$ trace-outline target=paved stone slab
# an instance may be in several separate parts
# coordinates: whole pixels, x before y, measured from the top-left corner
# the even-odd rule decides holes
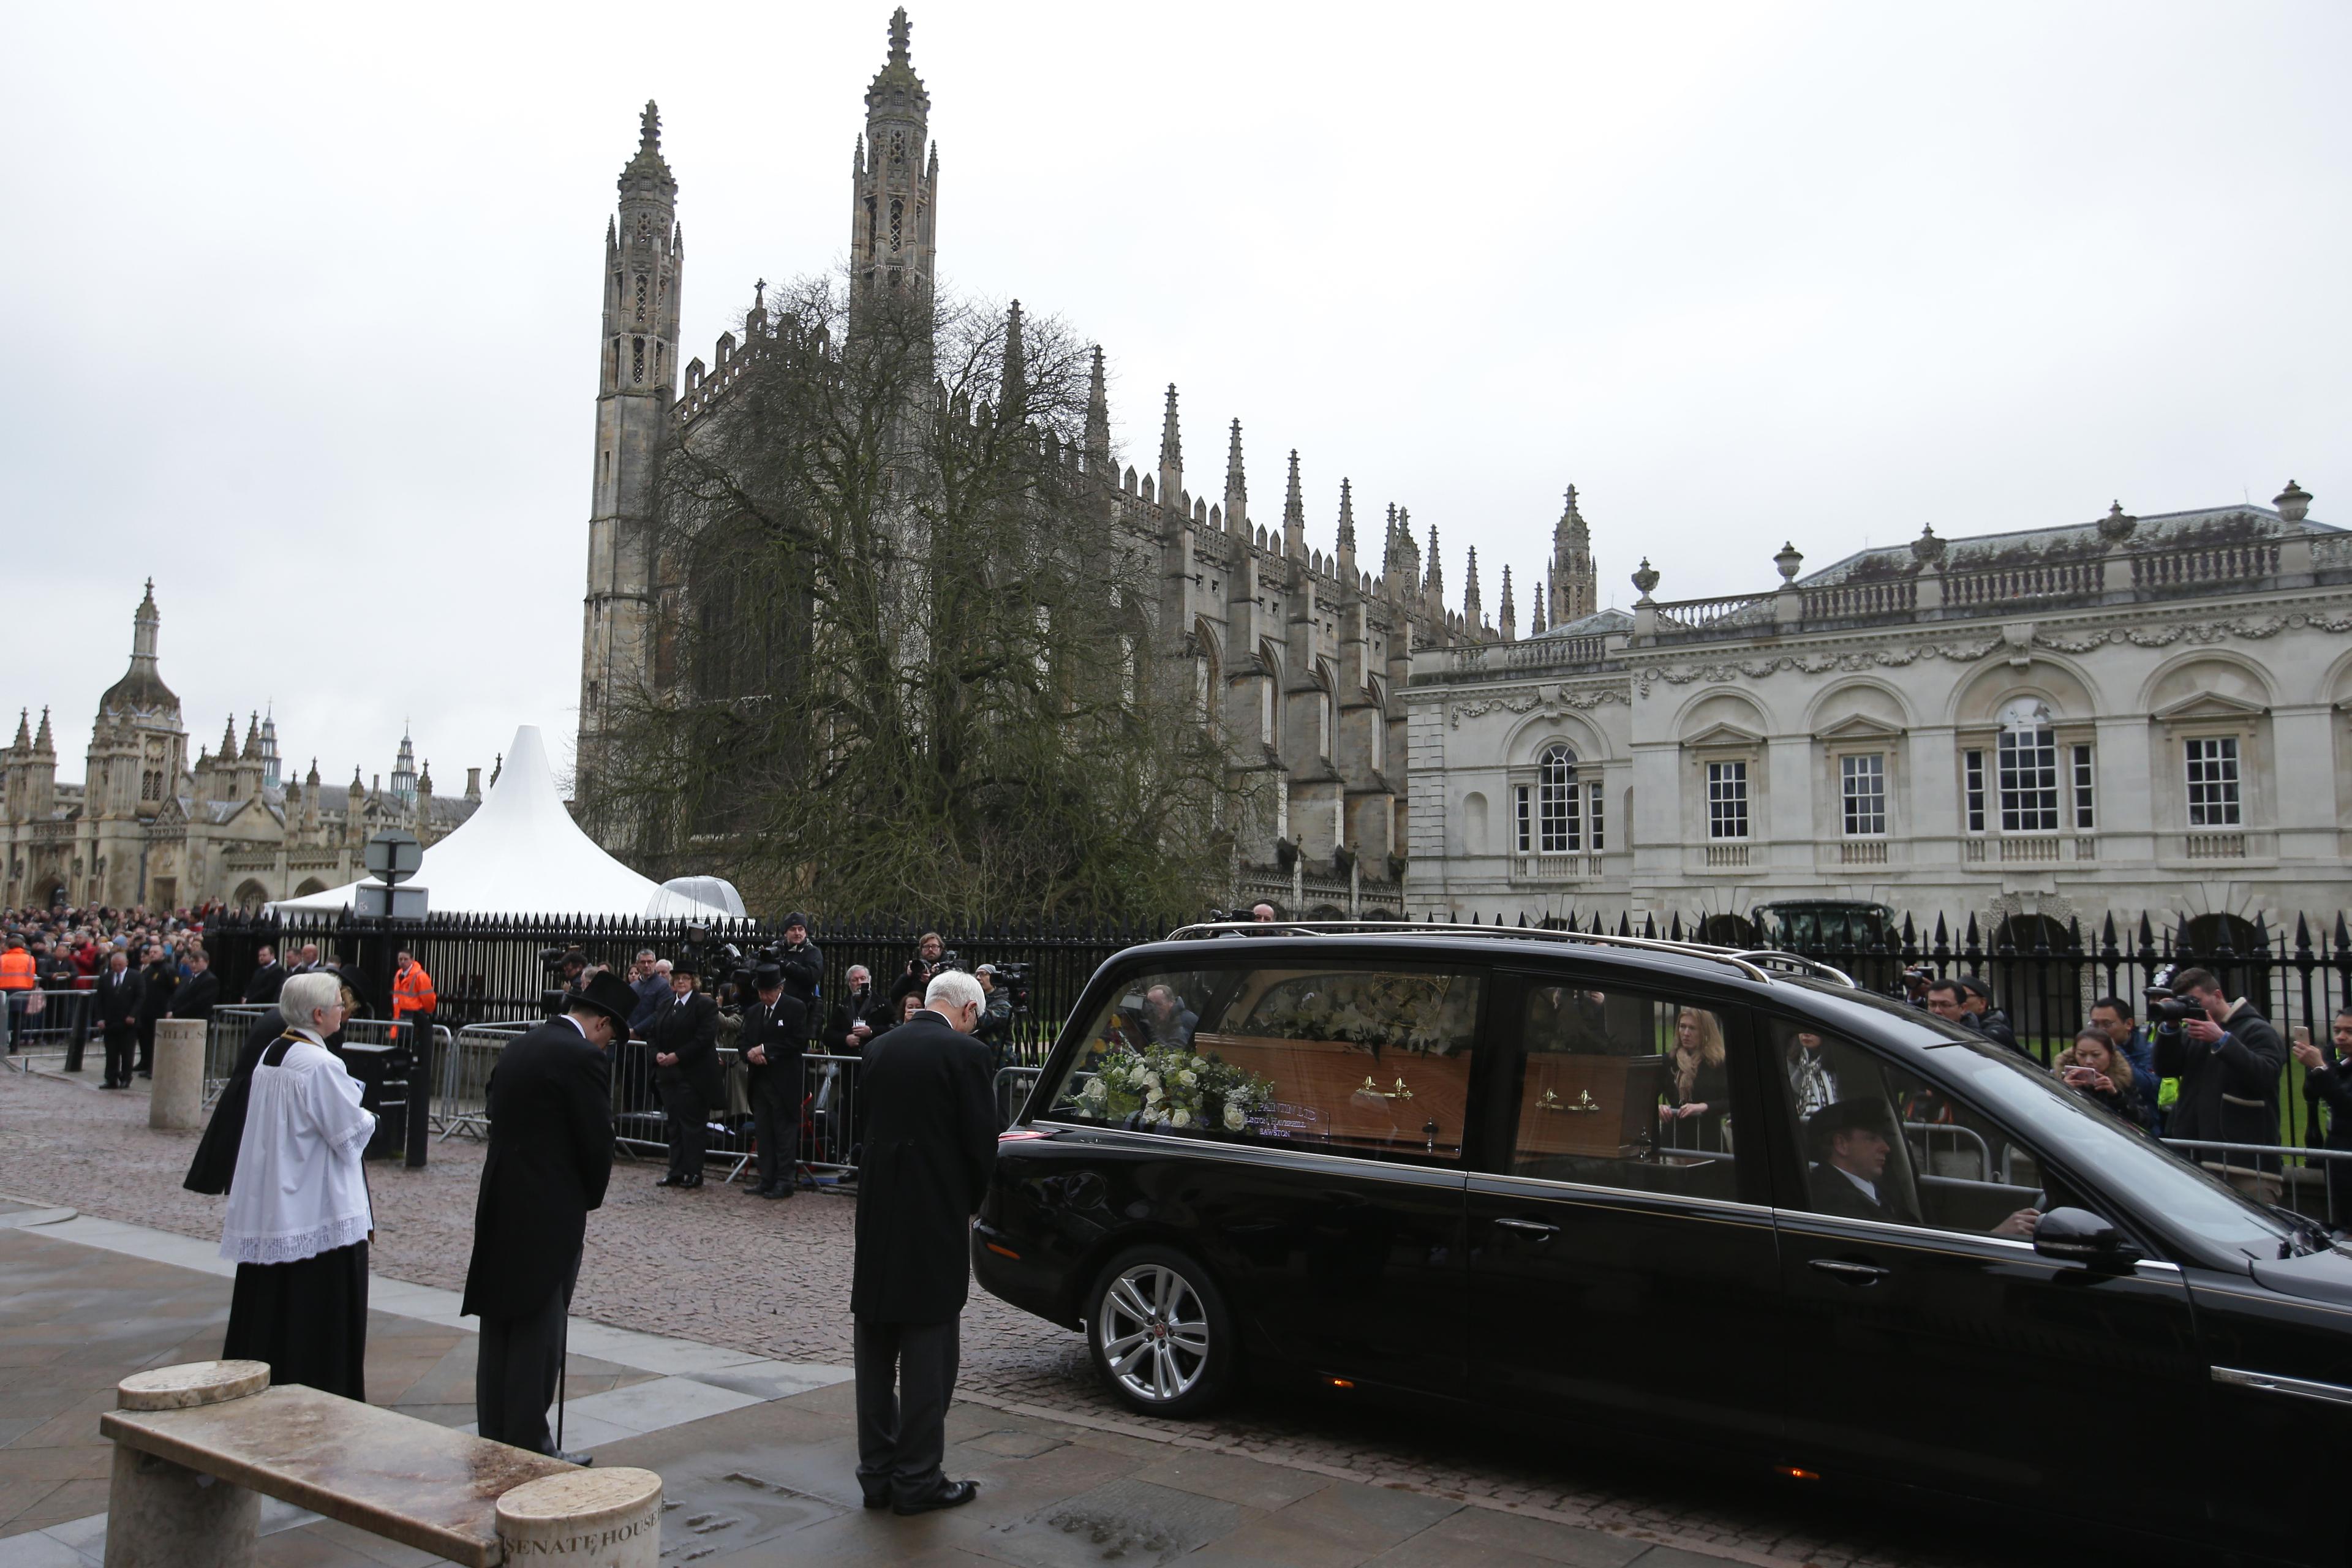
[[[1040,1509],[1021,1521],[992,1530],[982,1550],[1044,1568],[1095,1568],[1108,1562],[1141,1568],[1158,1568],[1233,1531],[1244,1520],[1244,1510],[1232,1504],[1124,1477]]]

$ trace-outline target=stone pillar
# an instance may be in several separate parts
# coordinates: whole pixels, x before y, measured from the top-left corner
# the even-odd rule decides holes
[[[256,1560],[260,1499],[257,1493],[117,1443],[113,1456],[103,1560],[105,1568],[250,1568]],[[192,1363],[135,1374],[118,1384],[118,1409],[153,1410],[194,1407],[249,1396],[268,1387],[268,1363],[251,1361],[218,1361]]]
[[[158,1021],[155,1027],[149,1121],[151,1128],[185,1130],[201,1129],[207,1026],[205,1020],[167,1018]]]
[[[637,1468],[596,1468],[548,1476],[513,1489],[499,1498],[496,1510],[498,1537],[507,1563],[549,1564],[551,1568],[656,1568],[660,1559],[662,1479],[657,1474]]]

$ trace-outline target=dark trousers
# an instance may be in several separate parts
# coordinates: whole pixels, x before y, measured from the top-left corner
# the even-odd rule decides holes
[[[682,1079],[665,1079],[659,1085],[669,1141],[668,1173],[672,1178],[700,1177],[703,1170],[707,1134],[707,1107],[693,1087]]]
[[[555,1401],[562,1371],[567,1310],[575,1288],[580,1259],[576,1254],[562,1283],[534,1312],[513,1317],[482,1317],[478,1346],[477,1391],[478,1431],[481,1436],[543,1455],[554,1452],[548,1425],[548,1410]]]
[[[138,1020],[136,1071],[152,1072],[154,1035],[159,1018],[142,1016]]]
[[[134,1058],[138,1044],[138,1026],[132,1022],[107,1025],[104,1030],[105,1081],[129,1083],[132,1078]]]
[[[860,1317],[854,1323],[855,1399],[859,1445],[858,1480],[866,1496],[912,1503],[934,1494],[947,1483],[941,1468],[945,1445],[944,1420],[958,1373],[960,1319],[922,1325],[875,1322]]]
[[[795,1181],[800,1134],[803,1072],[801,1058],[794,1056],[761,1069],[751,1094],[761,1183],[764,1190],[791,1190]]]

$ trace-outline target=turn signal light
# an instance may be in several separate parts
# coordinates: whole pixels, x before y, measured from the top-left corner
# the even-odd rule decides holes
[[[1783,1467],[1780,1472],[1790,1478],[1801,1480],[1817,1480],[1821,1479],[1818,1473],[1806,1468],[1789,1467]]]
[[[1344,1378],[1333,1377],[1328,1380],[1331,1386],[1341,1390],[1352,1389],[1356,1386],[1353,1381]]]
[[[1017,1252],[993,1242],[983,1243],[987,1251],[1017,1261],[1021,1258]]]

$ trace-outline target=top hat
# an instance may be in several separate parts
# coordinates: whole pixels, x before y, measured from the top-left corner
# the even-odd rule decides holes
[[[567,1010],[583,1005],[603,1013],[612,1019],[617,1028],[625,1032],[639,999],[628,984],[608,971],[600,971],[589,976],[580,989],[570,994],[565,1004]]]

